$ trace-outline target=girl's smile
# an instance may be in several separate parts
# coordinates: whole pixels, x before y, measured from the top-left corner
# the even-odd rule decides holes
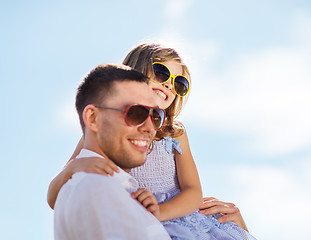
[[[159,89],[157,89],[153,88],[153,90],[158,96],[164,100],[166,100],[168,98],[168,94]]]

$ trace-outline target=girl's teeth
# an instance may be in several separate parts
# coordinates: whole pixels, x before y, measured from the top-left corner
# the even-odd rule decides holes
[[[153,91],[158,95],[164,99],[166,99],[166,95],[161,91],[157,90]]]

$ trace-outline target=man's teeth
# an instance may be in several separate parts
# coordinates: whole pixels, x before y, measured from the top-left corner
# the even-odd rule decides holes
[[[131,140],[132,143],[138,146],[144,147],[147,146],[147,141],[141,140]]]
[[[164,99],[166,99],[166,96],[162,91],[158,90],[154,90],[155,93]]]

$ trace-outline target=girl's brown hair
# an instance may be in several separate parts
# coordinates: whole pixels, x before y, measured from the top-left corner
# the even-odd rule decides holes
[[[128,53],[123,62],[124,65],[128,65],[136,70],[141,72],[147,76],[151,79],[154,77],[154,74],[152,66],[152,62],[162,62],[164,63],[168,61],[173,60],[177,62],[181,65],[184,75],[190,80],[190,75],[187,66],[183,62],[180,56],[177,51],[171,48],[165,47],[159,44],[153,43],[145,43],[137,46]],[[166,110],[166,120],[161,129],[157,131],[156,138],[154,139],[158,140],[164,137],[177,137],[183,134],[185,130],[184,126],[178,121],[176,119],[187,99],[188,94],[186,97],[179,97],[177,94],[173,102]]]

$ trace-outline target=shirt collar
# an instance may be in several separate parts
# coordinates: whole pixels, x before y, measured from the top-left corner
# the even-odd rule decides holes
[[[139,186],[137,181],[130,175],[122,169],[118,167],[119,169],[119,173],[116,172],[115,171],[113,176],[109,176],[107,177],[111,177],[121,184],[125,189],[127,191],[130,193],[131,192],[137,191],[137,190]],[[95,157],[105,158],[103,156],[93,151],[86,149],[83,148],[79,154],[76,158]]]

